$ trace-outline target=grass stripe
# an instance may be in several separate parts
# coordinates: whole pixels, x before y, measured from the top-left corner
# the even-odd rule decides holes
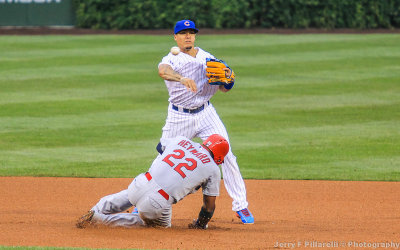
[[[350,35],[311,34],[307,35],[243,35],[203,36],[199,33],[197,40],[199,46],[227,61],[237,73],[235,88],[227,94],[218,93],[212,100],[228,129],[233,148],[245,178],[299,179],[399,180],[400,116],[400,36],[396,34]],[[166,116],[168,94],[162,81],[157,74],[157,64],[175,43],[171,36],[96,36],[38,36],[32,37],[0,36],[0,175],[131,177],[147,168],[155,155],[154,147],[158,142]]]

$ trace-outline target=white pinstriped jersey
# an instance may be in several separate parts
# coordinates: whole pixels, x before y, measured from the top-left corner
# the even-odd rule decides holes
[[[181,52],[175,56],[170,53],[162,59],[159,65],[164,64],[170,65],[174,71],[185,77],[187,77],[195,81],[197,88],[197,93],[190,92],[182,83],[178,82],[164,80],[169,92],[169,102],[178,107],[178,111],[169,104],[168,110],[168,114],[165,125],[162,129],[162,136],[160,142],[164,145],[163,141],[178,136],[183,136],[190,139],[198,137],[202,140],[206,140],[211,134],[219,134],[229,140],[227,131],[211,102],[207,103],[218,90],[218,86],[208,84],[206,73],[206,58],[215,58],[214,56],[200,48],[196,47],[198,51],[196,58]],[[228,193],[233,198],[232,207],[232,211],[238,211],[248,207],[248,203],[246,197],[246,189],[236,158],[230,149],[221,168],[223,173],[224,184]],[[203,110],[196,113],[186,113],[180,108],[195,109],[203,105],[204,104]]]
[[[187,54],[180,52],[177,56],[170,53],[162,59],[162,61],[158,64],[165,64],[170,65],[172,69],[184,77],[194,80],[197,86],[197,92],[187,91],[186,87],[179,82],[164,80],[169,93],[169,102],[187,109],[193,109],[198,107],[209,101],[214,94],[218,91],[218,86],[208,84],[206,74],[206,58],[215,58],[214,56],[200,48],[196,47],[199,50],[195,58]]]
[[[165,140],[165,149],[162,155],[154,161],[149,171],[157,184],[165,191],[174,198],[176,202],[182,199],[189,194],[196,192],[201,186],[204,194],[210,196],[218,196],[221,176],[219,167],[216,164],[206,149],[205,149],[198,143],[191,141],[185,137],[181,136],[176,137],[176,138]]]

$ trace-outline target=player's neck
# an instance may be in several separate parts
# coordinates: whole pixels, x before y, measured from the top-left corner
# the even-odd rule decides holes
[[[182,51],[185,53],[193,57],[197,57],[196,56],[198,52],[198,49],[194,47],[192,48],[191,49],[187,51]]]

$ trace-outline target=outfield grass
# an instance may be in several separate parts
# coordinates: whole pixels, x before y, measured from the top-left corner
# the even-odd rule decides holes
[[[233,35],[213,36],[200,34],[197,38],[197,45],[230,63],[238,76],[234,90],[226,94],[218,93],[212,100],[228,130],[244,178],[271,179],[384,180],[399,181],[400,174],[400,34],[350,35]],[[114,36],[93,35],[85,36],[0,36],[0,176],[68,176],[91,177],[132,177],[148,168],[156,154],[155,146],[158,142],[167,113],[168,95],[164,84],[157,74],[157,64],[175,43],[171,36]]]

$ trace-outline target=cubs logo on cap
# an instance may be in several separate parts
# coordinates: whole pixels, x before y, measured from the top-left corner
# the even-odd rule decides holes
[[[190,29],[195,31],[196,34],[198,31],[199,30],[195,27],[195,23],[193,21],[189,20],[181,20],[176,23],[174,30],[174,34],[176,34],[181,31],[184,30]]]

